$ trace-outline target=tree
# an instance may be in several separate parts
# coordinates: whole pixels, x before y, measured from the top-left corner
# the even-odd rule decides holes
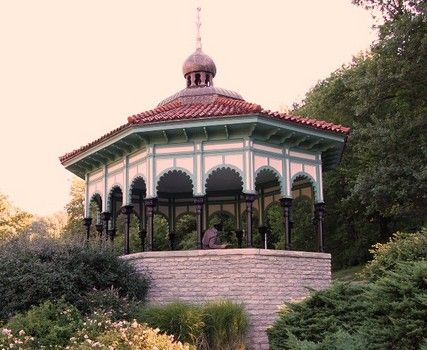
[[[67,214],[64,212],[59,212],[51,215],[45,216],[36,216],[33,220],[27,231],[30,235],[39,237],[54,238],[60,238],[63,233],[65,226],[67,223]]]
[[[71,184],[70,193],[71,200],[66,204],[65,209],[68,216],[67,223],[64,228],[64,234],[70,236],[79,236],[83,237],[85,233],[85,228],[83,225],[84,212],[84,208],[83,201],[84,203],[85,186],[84,181],[76,177],[74,177]]]
[[[12,205],[6,196],[0,193],[0,241],[15,237],[20,234],[26,231],[31,223],[32,218],[31,214],[15,207]]]
[[[379,39],[372,46],[370,51],[354,59],[352,63],[339,69],[309,92],[302,103],[294,106],[294,112],[303,115],[320,117],[327,120],[352,127],[352,133],[348,140],[341,166],[324,177],[325,198],[328,205],[328,215],[326,221],[327,245],[332,252],[335,266],[350,265],[366,261],[368,254],[367,248],[378,241],[386,241],[394,231],[401,230],[415,231],[426,222],[427,204],[427,100],[427,4],[423,1],[354,0],[354,3],[379,11],[383,17],[384,23],[378,27]]]

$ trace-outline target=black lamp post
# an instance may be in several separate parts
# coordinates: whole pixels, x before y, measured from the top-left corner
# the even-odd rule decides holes
[[[89,242],[90,234],[90,229],[92,222],[92,218],[88,217],[86,218],[84,218],[84,225],[86,228],[86,240],[87,244]]]

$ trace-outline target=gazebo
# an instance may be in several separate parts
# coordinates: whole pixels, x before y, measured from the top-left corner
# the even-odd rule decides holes
[[[153,215],[160,213],[167,219],[170,231],[174,232],[177,218],[184,213],[191,213],[197,217],[197,246],[201,249],[201,239],[213,212],[228,212],[234,219],[240,246],[253,247],[253,210],[258,213],[260,224],[264,224],[266,208],[272,203],[279,202],[283,210],[284,248],[288,250],[292,248],[290,217],[293,199],[300,191],[314,197],[314,212],[318,251],[323,252],[323,218],[325,209],[322,181],[322,172],[338,166],[350,128],[319,120],[266,110],[259,105],[245,101],[239,93],[217,87],[213,83],[217,72],[214,61],[202,51],[200,35],[198,30],[195,52],[186,59],[183,66],[185,88],[160,102],[154,109],[130,116],[126,123],[96,140],[60,157],[61,164],[68,170],[85,180],[85,223],[88,236],[94,220],[100,236],[115,238],[117,216],[123,213],[126,217],[124,253],[129,254],[130,215],[134,213],[139,217],[142,236],[147,238],[141,250],[156,250]],[[96,216],[91,208],[96,208]]]

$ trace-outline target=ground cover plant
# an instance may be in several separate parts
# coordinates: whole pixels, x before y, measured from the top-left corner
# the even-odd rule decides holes
[[[144,350],[148,349],[167,350],[196,350],[193,346],[175,341],[173,336],[161,334],[158,329],[153,329],[134,321],[112,321],[110,315],[96,312],[84,318],[75,307],[62,301],[56,302],[47,301],[41,305],[34,307],[28,312],[15,316],[0,331],[0,349],[17,349],[34,350],[51,348],[58,349],[72,349],[76,350],[97,349]]]

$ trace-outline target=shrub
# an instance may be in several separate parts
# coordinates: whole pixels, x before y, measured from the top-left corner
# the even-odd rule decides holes
[[[280,312],[279,317],[271,328],[267,331],[271,347],[271,349],[294,349],[288,344],[289,340],[293,336],[297,339],[303,341],[309,341],[315,343],[321,342],[328,334],[332,334],[341,330],[352,332],[361,327],[368,311],[368,306],[363,296],[366,290],[366,286],[344,283],[336,283],[329,288],[324,290],[315,292],[308,298],[300,302],[287,304]]]
[[[131,320],[134,316],[134,314],[141,304],[139,300],[130,299],[126,296],[121,296],[118,290],[113,287],[102,290],[93,290],[88,292],[84,297],[84,304],[87,305],[88,312],[94,312],[108,314],[112,320]]]
[[[427,332],[427,261],[397,263],[394,271],[388,271],[375,281],[364,286],[345,284],[337,284],[324,291],[315,292],[312,296],[300,303],[288,305],[281,313],[278,319],[268,333],[272,350],[278,349],[382,349],[415,350],[419,349]]]
[[[422,228],[419,232],[413,233],[407,233],[399,232],[394,234],[387,243],[383,244],[379,243],[373,246],[373,247],[370,251],[374,256],[373,260],[368,263],[362,273],[364,277],[366,277],[372,281],[384,275],[386,271],[395,269],[396,265],[400,262],[405,261],[414,261],[427,259],[427,228]]]
[[[328,334],[322,342],[317,343],[309,341],[302,341],[298,340],[294,335],[290,335],[288,342],[288,344],[291,349],[306,350],[364,350],[367,348],[367,344],[364,338],[360,335],[351,335],[347,332],[343,331],[339,331],[329,335]]]
[[[27,310],[33,305],[37,305],[48,299],[57,299],[63,296],[66,301],[76,306],[84,312],[90,311],[84,297],[88,292],[94,289],[100,290],[113,287],[119,291],[120,295],[141,300],[145,297],[148,285],[147,279],[141,277],[136,274],[134,268],[127,262],[120,259],[108,249],[104,249],[96,247],[85,247],[80,243],[40,239],[31,241],[27,238],[22,237],[0,246],[0,309],[0,320],[4,320],[15,313]]]
[[[195,349],[189,345],[174,341],[173,336],[159,334],[159,329],[152,329],[140,324],[136,321],[131,322],[125,321],[111,322],[107,315],[97,314],[93,317],[87,319],[84,327],[75,334],[70,340],[70,344],[68,348],[72,350],[87,350],[95,348],[99,349],[144,350],[148,349],[167,350],[188,350]]]
[[[43,346],[49,347],[50,345],[61,346],[65,346],[70,338],[83,323],[82,317],[79,311],[73,306],[61,300],[53,302],[47,301],[39,306],[35,306],[25,313],[14,316],[6,325],[6,329],[10,329],[14,334],[31,336],[34,339],[31,344],[33,348],[40,348]],[[26,348],[30,347],[28,343]]]
[[[202,311],[200,307],[192,304],[181,302],[173,302],[166,305],[149,306],[147,307],[141,308],[136,318],[152,327],[159,328],[162,332],[173,335],[177,340],[194,344],[200,343],[204,325],[202,317]]]
[[[366,291],[366,298],[370,307],[370,312],[364,323],[362,333],[369,343],[369,348],[376,349],[388,349],[411,350],[419,349],[427,332],[427,261],[417,261],[415,262],[407,262],[401,263],[396,266],[395,271],[389,271],[375,282],[370,284],[370,288]]]
[[[249,325],[248,318],[243,305],[239,304],[235,304],[229,301],[218,301],[214,302],[210,302],[203,307],[203,319],[205,323],[204,332],[206,340],[209,345],[209,349],[213,350],[236,349],[243,349],[245,346],[245,339]]]

